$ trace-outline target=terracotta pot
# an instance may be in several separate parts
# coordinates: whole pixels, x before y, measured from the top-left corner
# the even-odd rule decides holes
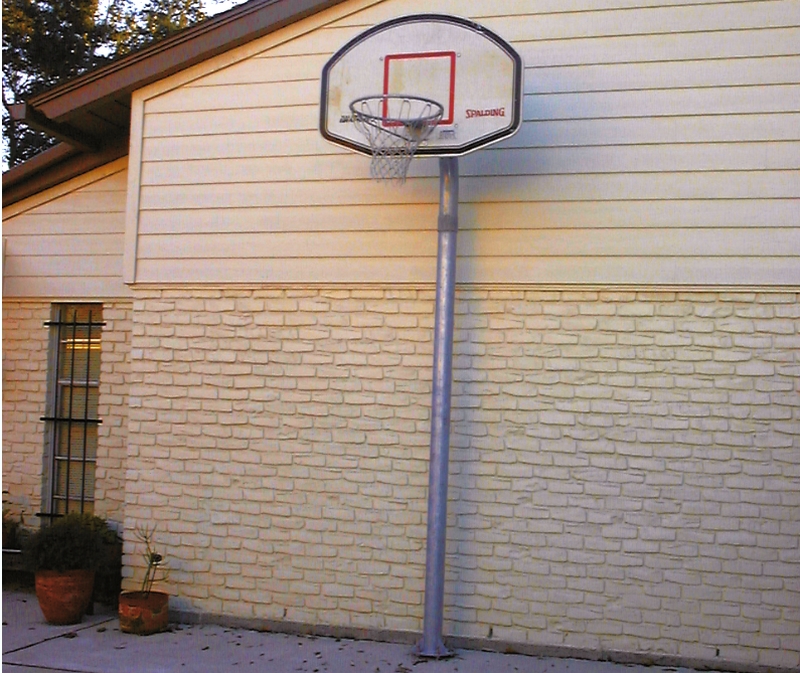
[[[75,570],[62,572],[45,570],[35,572],[35,591],[41,609],[47,622],[58,625],[76,624],[80,622],[90,603],[93,589],[95,570]]]
[[[166,630],[168,626],[168,604],[169,594],[151,590],[148,595],[140,591],[124,591],[120,594],[119,603],[119,610],[120,628],[122,632],[140,635],[148,635]]]

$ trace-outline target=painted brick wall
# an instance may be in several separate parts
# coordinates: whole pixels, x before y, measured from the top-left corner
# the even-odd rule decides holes
[[[42,478],[45,424],[40,420],[45,414],[47,389],[49,333],[44,323],[52,317],[50,301],[3,299],[3,479],[4,503],[14,515],[22,514],[26,526],[36,526],[40,520],[34,514],[42,510]],[[96,513],[119,524],[123,522],[124,488],[124,467],[127,439],[127,401],[132,301],[110,301],[103,304],[103,313],[106,323],[102,335],[100,400],[98,412],[103,422],[98,429],[98,447],[96,481]]]
[[[527,643],[668,654],[689,658],[791,667],[800,665],[800,307],[797,294],[622,292],[460,291],[457,302],[445,633]],[[170,559],[170,583],[178,609],[243,617],[420,631],[422,618],[433,297],[432,290],[138,290],[134,308],[126,512],[126,561],[130,587],[142,573],[131,530],[156,521],[156,541]]]
[[[100,396],[98,406],[98,413],[103,422],[98,428],[98,450],[96,472],[95,513],[121,526],[124,520],[125,486],[125,462],[127,458],[128,418],[128,394],[130,383],[130,353],[132,330],[132,301],[114,301],[103,304],[103,317],[105,324],[102,335]]]
[[[39,520],[33,515],[41,509],[43,438],[44,425],[39,419],[44,415],[47,389],[48,331],[43,323],[50,319],[50,303],[40,301],[22,301],[3,298],[3,388],[2,392],[3,506],[16,518],[21,515],[26,526],[36,526]]]

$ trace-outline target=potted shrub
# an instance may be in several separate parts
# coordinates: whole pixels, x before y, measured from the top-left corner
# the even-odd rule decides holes
[[[35,592],[45,618],[50,624],[70,624],[79,623],[90,604],[94,583],[95,571],[102,557],[102,538],[91,519],[91,515],[69,514],[32,534],[26,543],[24,551],[24,562],[35,574]]]
[[[9,510],[4,508],[3,513],[2,546],[3,550],[20,550],[20,535],[22,520],[14,518],[11,514]]]
[[[87,521],[100,535],[102,542],[102,551],[99,563],[96,569],[93,596],[86,614],[93,614],[93,602],[99,602],[115,609],[117,608],[121,585],[122,551],[122,541],[117,532],[109,526],[107,520],[91,515],[83,515]]]
[[[153,542],[154,529],[143,527],[137,529],[136,536],[145,546],[144,558],[146,565],[145,575],[140,590],[121,592],[119,600],[119,610],[120,628],[122,632],[140,635],[147,635],[163,631],[168,628],[168,611],[169,593],[152,589],[155,582],[165,580],[167,575],[163,556],[154,549]]]
[[[19,586],[33,586],[33,574],[29,572],[22,561],[22,551],[29,532],[24,526],[24,520],[21,514],[17,518],[12,515],[10,511],[3,508],[3,530],[2,569],[3,583],[13,584]]]

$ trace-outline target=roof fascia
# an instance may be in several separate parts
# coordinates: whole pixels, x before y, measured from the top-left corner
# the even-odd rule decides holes
[[[2,204],[4,208],[75,177],[127,155],[128,151],[128,140],[126,136],[98,152],[84,153],[64,143],[55,146],[45,151],[3,174],[2,183]]]
[[[246,3],[135,53],[31,98],[28,103],[49,120],[58,120],[75,111],[125,92],[130,92],[231,49],[275,31],[318,12],[340,3],[346,0],[252,0]]]
[[[90,152],[97,151],[100,146],[98,141],[63,123],[55,122],[46,117],[26,102],[12,104],[9,110],[12,120],[23,122],[32,128],[44,132],[60,141],[68,143],[83,151]]]

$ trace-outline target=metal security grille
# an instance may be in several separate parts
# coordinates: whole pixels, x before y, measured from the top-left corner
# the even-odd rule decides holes
[[[72,512],[94,512],[95,467],[97,452],[97,426],[101,421],[98,416],[102,315],[102,306],[95,304],[54,305],[54,319],[45,323],[51,328],[53,349],[51,360],[53,378],[50,413],[42,419],[51,425],[47,435],[51,444],[49,484],[50,502],[49,514],[57,515]]]

